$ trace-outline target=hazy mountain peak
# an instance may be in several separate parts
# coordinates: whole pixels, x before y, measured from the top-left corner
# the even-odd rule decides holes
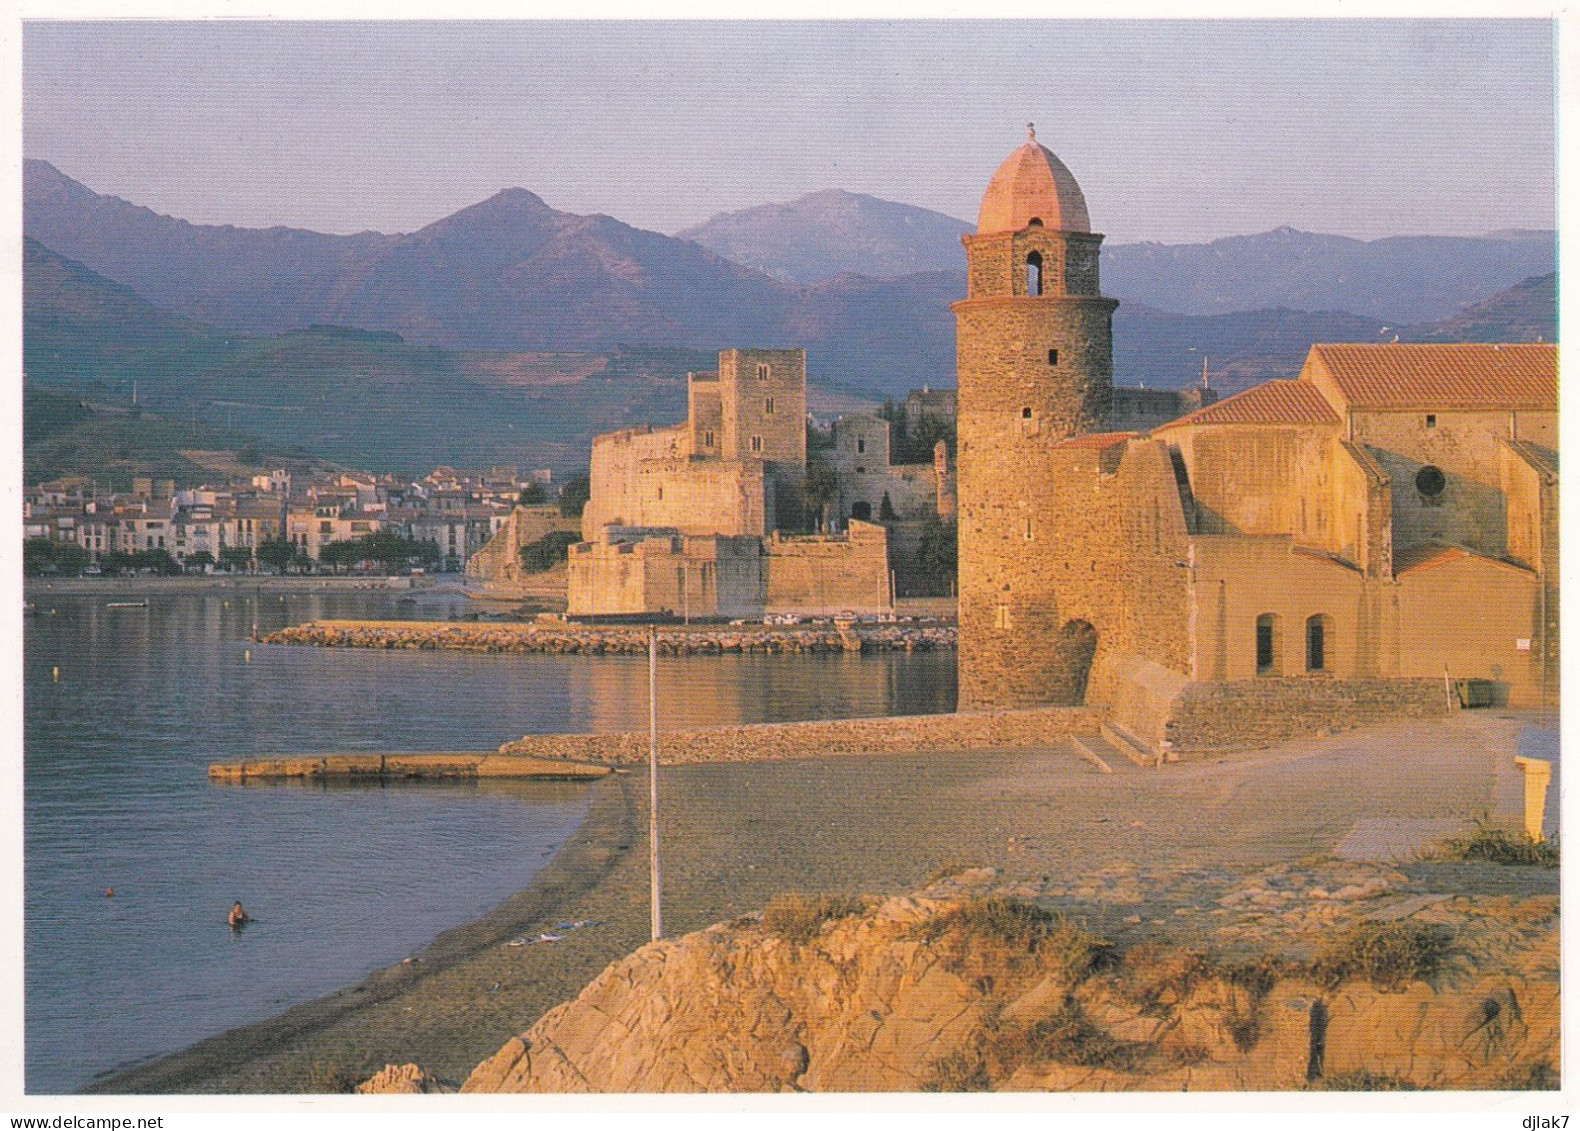
[[[678,238],[690,240],[727,259],[791,283],[810,285],[849,271],[872,278],[890,278],[934,270],[964,269],[964,257],[958,238],[972,226],[947,215],[832,187],[790,200],[716,215],[706,222],[677,233]]]

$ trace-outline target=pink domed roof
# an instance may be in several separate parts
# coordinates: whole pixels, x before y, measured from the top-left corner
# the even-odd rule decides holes
[[[1048,149],[1036,142],[1034,130],[1029,127],[1030,139],[1010,154],[996,172],[983,197],[979,213],[978,234],[1022,231],[1035,219],[1050,230],[1090,232],[1090,222],[1082,191],[1068,168]]]

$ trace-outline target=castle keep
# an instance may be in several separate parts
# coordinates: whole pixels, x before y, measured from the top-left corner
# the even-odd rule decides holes
[[[1296,379],[1269,382],[1143,432],[1114,428],[1110,300],[1100,295],[1098,248],[1081,190],[1066,167],[1032,136],[996,172],[983,199],[977,233],[963,237],[969,262],[969,295],[956,305],[959,389],[960,701],[963,708],[1099,703],[1147,744],[1241,739],[1267,719],[1343,723],[1351,710],[1418,707],[1433,695],[1441,704],[1447,680],[1484,679],[1508,703],[1540,704],[1557,685],[1557,476],[1556,349],[1546,345],[1318,345]]]
[[[572,615],[671,614],[685,618],[754,617],[769,613],[827,614],[887,612],[892,604],[888,531],[872,520],[887,501],[897,520],[937,514],[940,499],[952,499],[953,477],[946,458],[913,468],[889,466],[889,423],[864,414],[850,414],[834,424],[830,464],[837,488],[833,501],[836,518],[846,520],[843,533],[809,533],[806,363],[804,350],[731,349],[720,353],[718,371],[688,374],[688,419],[667,428],[638,427],[597,436],[592,444],[590,499],[582,515],[582,543],[569,549],[568,612]]]

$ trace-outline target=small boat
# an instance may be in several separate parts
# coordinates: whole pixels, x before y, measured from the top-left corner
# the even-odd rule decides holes
[[[106,608],[142,608],[146,609],[148,606],[148,601],[144,599],[135,601],[126,601],[108,602]]]

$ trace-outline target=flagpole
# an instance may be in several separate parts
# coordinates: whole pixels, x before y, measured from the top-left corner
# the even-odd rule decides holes
[[[658,748],[657,707],[657,627],[651,624],[649,636],[649,671],[650,787],[649,810],[650,874],[651,935],[655,942],[662,937],[661,888],[661,870],[658,828]]]

